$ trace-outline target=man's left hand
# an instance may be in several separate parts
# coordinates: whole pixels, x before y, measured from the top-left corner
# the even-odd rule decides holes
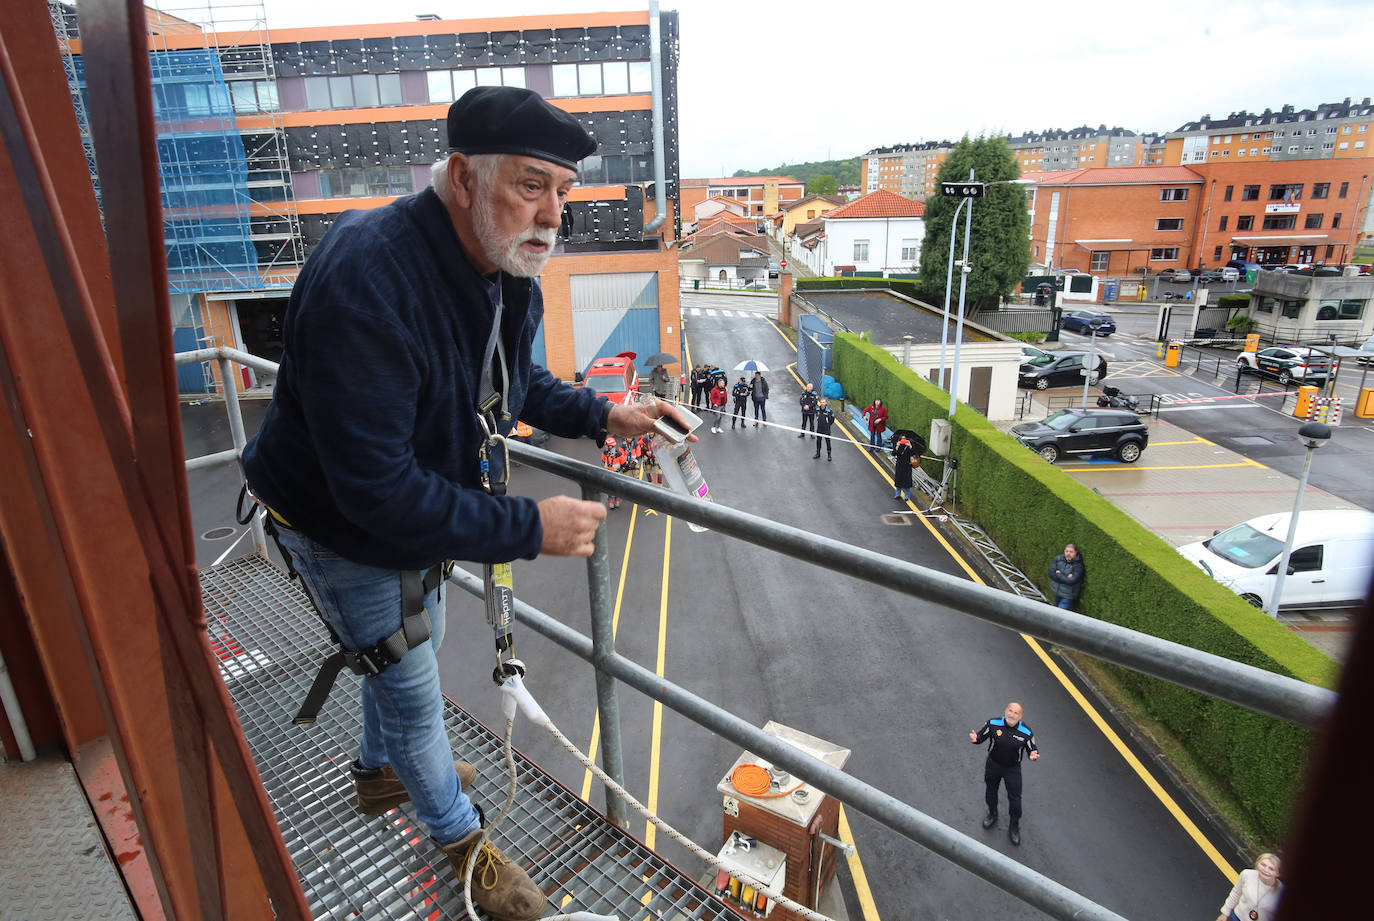
[[[654,399],[623,404],[613,404],[606,425],[607,433],[618,436],[635,436],[652,432],[655,419],[662,417],[674,420],[682,430],[686,430],[687,426],[674,405],[670,401]],[[699,441],[695,435],[689,435],[688,441]]]
[[[1038,760],[1039,756],[1040,756],[1038,751],[1034,751],[1029,754],[1029,760],[1033,761]]]

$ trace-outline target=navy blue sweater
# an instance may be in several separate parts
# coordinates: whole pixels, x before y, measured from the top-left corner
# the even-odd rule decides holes
[[[431,188],[374,211],[343,213],[311,255],[292,290],[284,325],[285,348],[272,403],[261,427],[244,452],[244,468],[254,492],[296,528],[349,560],[387,568],[423,569],[443,559],[495,562],[536,556],[543,538],[536,502],[528,497],[491,497],[480,489],[478,450],[482,436],[475,409],[483,354],[494,314],[493,286],[468,262],[447,211]],[[591,389],[574,390],[531,362],[531,347],[543,314],[539,285],[503,274],[503,334],[511,380],[506,392],[509,415],[560,436],[596,435],[602,425],[604,404]]]

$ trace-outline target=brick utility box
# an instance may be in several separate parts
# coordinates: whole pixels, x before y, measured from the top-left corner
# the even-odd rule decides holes
[[[748,751],[738,758],[716,788],[723,796],[724,823],[723,842],[738,841],[737,834],[749,837],[785,855],[783,895],[814,910],[821,892],[834,876],[837,856],[836,848],[822,840],[821,834],[838,837],[839,801]],[[852,751],[770,720],[762,730],[837,769],[842,769]],[[737,789],[732,779],[740,766],[758,766],[768,771],[769,790],[749,796]],[[793,921],[799,916],[778,906],[768,905],[765,915],[772,921]],[[726,899],[745,918],[764,916],[765,912],[746,908],[736,901]]]

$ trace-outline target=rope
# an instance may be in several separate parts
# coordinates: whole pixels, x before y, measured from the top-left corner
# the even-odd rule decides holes
[[[518,705],[532,722],[545,728],[561,746],[638,814],[710,866],[734,876],[750,879],[755,883],[754,888],[776,904],[810,921],[834,921],[828,917],[794,901],[768,886],[747,870],[709,852],[652,812],[575,746],[552,722],[525,687],[519,676],[511,675],[501,686],[506,698],[507,726],[506,751],[512,779],[515,773],[511,741],[514,708]],[[599,916],[578,914],[554,916],[544,921],[580,921]],[[471,870],[471,865],[465,877],[465,889],[470,886]],[[507,811],[514,794],[514,780],[507,804]]]
[[[769,792],[772,787],[772,777],[767,769],[757,764],[747,763],[735,767],[730,776],[731,783],[741,794],[755,798],[778,798],[785,797],[805,785],[804,781],[785,791],[777,792]]]

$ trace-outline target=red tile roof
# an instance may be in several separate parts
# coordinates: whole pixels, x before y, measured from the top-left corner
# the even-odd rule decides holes
[[[899,217],[924,217],[925,203],[914,201],[887,190],[879,189],[847,205],[827,212],[823,216],[825,220],[840,219]]]
[[[791,184],[803,184],[798,180],[785,176],[761,176],[759,177],[689,178],[685,178],[680,181],[681,186],[689,188],[697,188],[711,186],[743,186],[762,185],[769,181]]]

